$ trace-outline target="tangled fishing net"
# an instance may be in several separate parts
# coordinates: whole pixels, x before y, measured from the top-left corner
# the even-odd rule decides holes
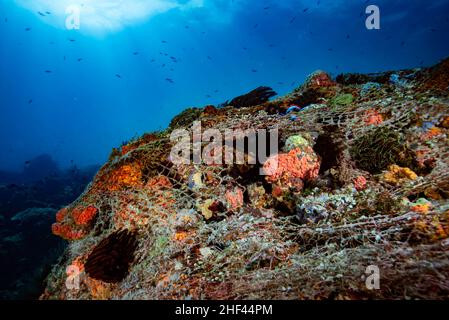
[[[448,60],[432,68],[366,75],[340,75],[335,81],[323,72],[317,72],[291,94],[268,102],[267,89],[262,90],[261,100],[256,97],[258,90],[236,100],[242,105],[188,109],[175,119],[166,131],[148,134],[116,149],[78,200],[58,212],[52,233],[70,241],[70,245],[47,279],[47,287],[41,299],[404,299],[441,299],[449,297],[449,141]],[[244,164],[173,164],[169,155],[175,143],[169,139],[174,129],[190,130],[193,121],[201,121],[202,130],[213,128],[223,133],[230,129],[278,130],[279,151],[262,164],[250,164],[248,153]],[[379,287],[369,287],[371,273],[366,272],[371,265],[379,269]],[[73,276],[75,269],[78,287],[67,286],[67,280]],[[272,171],[268,176],[259,174],[262,169]],[[274,160],[279,166],[270,168]]]

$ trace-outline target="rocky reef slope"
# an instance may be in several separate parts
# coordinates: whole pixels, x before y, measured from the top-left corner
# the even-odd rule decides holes
[[[372,74],[343,74],[334,79],[324,72],[316,72],[301,86],[289,95],[257,105],[191,108],[176,117],[166,131],[148,134],[113,151],[110,158],[78,200],[57,213],[52,232],[70,241],[70,245],[48,278],[42,299],[400,299],[410,298],[439,299],[449,297],[449,143],[449,59],[431,68]],[[174,164],[169,154],[175,143],[169,139],[174,129],[190,129],[193,121],[201,121],[202,130],[213,128],[223,133],[230,129],[278,129],[279,139],[258,147],[267,153],[276,142],[280,148],[263,163],[251,165],[251,154],[245,152],[242,164]],[[379,287],[371,275],[379,271]],[[237,101],[258,101],[241,97]]]

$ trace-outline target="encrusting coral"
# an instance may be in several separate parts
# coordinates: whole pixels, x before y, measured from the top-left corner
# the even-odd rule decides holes
[[[274,93],[268,88],[260,88],[221,106],[189,109],[174,118],[168,130],[145,135],[117,148],[79,199],[57,213],[52,232],[70,241],[67,251],[49,275],[42,299],[432,299],[447,299],[449,292],[449,188],[448,111],[449,59],[431,68],[372,74],[343,74],[334,79],[322,71],[313,74],[291,94],[268,101]],[[279,130],[278,140],[258,147],[267,157],[255,165],[249,162],[255,156],[246,150],[235,151],[233,155],[243,154],[244,164],[173,163],[169,153],[174,145],[169,133],[176,129],[192,130],[191,124],[200,119],[203,131],[211,127],[223,134],[228,130]],[[368,290],[362,277],[370,265],[376,265],[382,273],[380,290]],[[66,286],[68,266],[80,271],[80,289],[71,289]],[[278,141],[278,150],[269,150]]]
[[[92,206],[78,206],[70,210],[67,208],[63,208],[57,212],[56,217],[56,222],[52,226],[52,233],[67,240],[77,240],[82,238],[86,235],[86,231],[93,221],[97,214],[98,210],[96,207]]]
[[[402,168],[397,165],[392,165],[388,167],[388,171],[383,174],[381,180],[382,180],[387,183],[398,186],[402,185],[408,181],[416,180],[418,178],[417,174],[410,169],[408,168]]]
[[[280,188],[287,188],[294,187],[299,191],[303,189],[305,181],[313,181],[318,175],[320,166],[320,162],[316,154],[310,146],[306,146],[302,148],[298,147],[291,150],[287,153],[280,153],[269,158],[264,165],[264,171],[267,176],[266,179],[269,183],[277,184]]]

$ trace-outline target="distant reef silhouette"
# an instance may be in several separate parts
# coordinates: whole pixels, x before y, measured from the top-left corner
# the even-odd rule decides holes
[[[66,242],[51,234],[51,225],[55,214],[59,209],[75,200],[84,190],[87,185],[98,170],[100,166],[91,166],[83,168],[78,168],[74,165],[67,169],[61,169],[49,154],[42,154],[26,162],[22,172],[16,172],[0,171],[0,255],[2,263],[0,269],[0,299],[36,299],[43,290],[43,281],[66,246]]]

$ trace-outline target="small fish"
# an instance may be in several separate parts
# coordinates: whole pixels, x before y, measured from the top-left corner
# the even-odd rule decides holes
[[[208,98],[211,98],[211,95],[208,94],[204,97]]]
[[[271,8],[268,6],[266,7],[264,7],[263,10],[269,10]]]
[[[252,27],[255,29],[260,25],[256,24]]]
[[[152,63],[156,61],[155,59],[151,59],[150,62]]]
[[[165,44],[168,43],[167,41],[163,40],[160,42]]]
[[[45,73],[49,74],[53,72],[50,70],[45,70]]]
[[[208,56],[207,57],[208,60],[212,60],[212,57]]]
[[[84,59],[82,58],[78,58],[77,61],[80,62]]]
[[[310,8],[305,8],[303,11],[303,13],[306,13],[309,9]]]
[[[33,100],[31,99],[29,99],[28,104],[32,104],[33,102]]]
[[[26,30],[24,31],[29,31],[33,28],[28,27],[24,29]]]
[[[6,18],[4,20],[6,24],[8,22],[8,18]]]
[[[48,15],[51,15],[51,12],[48,11],[44,12]]]
[[[259,71],[255,69],[250,70],[254,73],[257,73]]]
[[[41,16],[45,17],[45,14],[39,11],[38,14]]]
[[[123,77],[119,74],[115,74],[116,77],[121,79]]]
[[[137,52],[133,52],[133,55],[139,55],[139,52],[135,51]]]
[[[170,78],[166,78],[165,80],[170,83],[174,83],[174,81]]]
[[[77,41],[74,39],[68,39],[68,41],[73,42]]]

